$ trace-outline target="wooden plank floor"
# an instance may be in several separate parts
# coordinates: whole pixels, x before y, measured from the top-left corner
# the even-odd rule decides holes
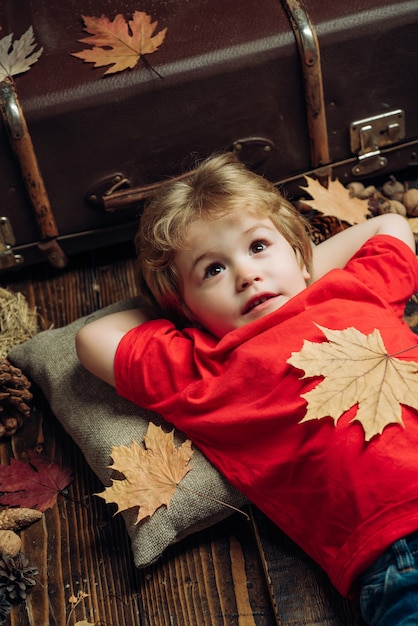
[[[14,607],[7,626],[72,626],[83,620],[98,626],[215,626],[219,625],[270,626],[280,623],[273,606],[252,525],[240,514],[169,549],[160,562],[143,570],[134,567],[128,538],[122,517],[111,517],[106,503],[92,495],[103,488],[87,465],[78,449],[61,428],[41,393],[35,389],[34,416],[11,441],[0,443],[0,460],[6,464],[12,455],[19,458],[26,447],[38,448],[50,458],[73,469],[74,480],[65,494],[59,496],[57,504],[46,512],[42,520],[22,532],[23,550],[31,565],[38,568],[37,584],[26,602]],[[92,311],[135,294],[133,250],[123,247],[88,253],[72,258],[66,270],[57,270],[44,265],[4,275],[1,286],[23,293],[32,307],[36,306],[44,328],[63,326]],[[87,594],[72,611],[69,597]]]

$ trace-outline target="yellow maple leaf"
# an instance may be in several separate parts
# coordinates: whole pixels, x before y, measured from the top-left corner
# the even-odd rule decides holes
[[[350,197],[349,192],[340,182],[338,179],[332,180],[328,179],[328,188],[324,187],[319,181],[308,176],[304,176],[308,184],[306,187],[301,185],[301,189],[307,190],[308,194],[312,197],[312,200],[304,200],[308,205],[325,215],[333,216],[352,225],[366,221],[368,215],[370,216],[368,205],[368,201],[353,197]]]
[[[78,41],[92,45],[93,49],[87,49],[70,54],[87,62],[94,63],[94,67],[110,66],[103,74],[109,74],[118,72],[135,66],[143,55],[155,52],[164,40],[168,28],[161,29],[157,34],[153,35],[158,22],[151,22],[151,17],[143,11],[134,11],[132,20],[127,22],[122,14],[118,14],[112,22],[106,16],[96,17],[82,16],[85,26],[84,30],[90,35]]]
[[[302,422],[327,417],[333,417],[335,425],[344,412],[357,404],[358,408],[354,421],[360,422],[364,430],[366,441],[381,433],[386,426],[394,423],[403,426],[401,411],[401,404],[418,409],[418,364],[413,361],[405,361],[387,353],[380,332],[376,329],[367,336],[353,327],[342,330],[332,330],[319,326],[329,342],[316,343],[305,340],[301,351],[292,353],[287,362],[306,373],[303,378],[321,375],[325,377],[316,387],[302,396],[307,402],[307,410]]]
[[[177,486],[191,468],[188,463],[193,454],[191,440],[186,440],[177,448],[174,444],[174,431],[165,434],[162,428],[150,423],[144,439],[145,448],[141,447],[134,439],[130,447],[122,445],[112,448],[113,465],[109,466],[123,474],[125,478],[121,480],[112,480],[112,485],[99,494],[107,503],[112,502],[118,505],[118,512],[134,507],[139,507],[136,523],[147,517],[151,516],[158,508],[164,505],[168,507]]]

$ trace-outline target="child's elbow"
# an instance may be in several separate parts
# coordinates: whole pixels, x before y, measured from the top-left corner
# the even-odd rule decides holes
[[[96,343],[94,330],[90,325],[86,325],[77,332],[75,339],[76,354],[81,364],[90,371],[95,374],[96,370],[97,353],[100,349]]]
[[[83,366],[94,375],[115,387],[114,368],[114,360],[116,349],[116,343],[112,341],[113,337],[103,333],[100,325],[96,323],[91,323],[81,328],[77,333],[75,339],[75,347],[78,359]]]
[[[376,234],[386,234],[394,236],[409,246],[414,252],[416,251],[415,238],[408,221],[400,214],[388,213],[375,218],[378,222],[379,226]]]
[[[90,349],[89,344],[90,344],[89,337],[88,327],[84,325],[77,333],[75,337],[75,343],[76,353],[79,360],[81,364],[86,365],[87,357],[87,353],[88,355]]]

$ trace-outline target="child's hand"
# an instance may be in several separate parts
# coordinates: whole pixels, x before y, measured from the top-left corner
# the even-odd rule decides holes
[[[348,228],[323,242],[314,248],[313,257],[313,272],[312,281],[316,280],[332,269],[344,267],[347,262],[360,248],[367,240],[376,235],[381,234],[385,234],[390,235],[399,239],[405,243],[415,252],[415,243],[414,236],[406,219],[398,214],[384,214]]]

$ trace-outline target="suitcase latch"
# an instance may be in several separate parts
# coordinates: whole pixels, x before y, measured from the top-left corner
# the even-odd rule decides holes
[[[381,148],[392,145],[404,139],[405,135],[405,115],[403,110],[397,109],[383,114],[353,122],[350,127],[350,137],[351,151],[358,156],[358,161],[352,170],[353,175],[358,176],[368,174],[379,170],[383,168],[387,165],[387,158],[381,154]]]
[[[0,219],[0,269],[5,269],[20,265],[23,261],[23,256],[14,254],[12,247],[15,243],[15,239],[9,219],[3,215]]]

